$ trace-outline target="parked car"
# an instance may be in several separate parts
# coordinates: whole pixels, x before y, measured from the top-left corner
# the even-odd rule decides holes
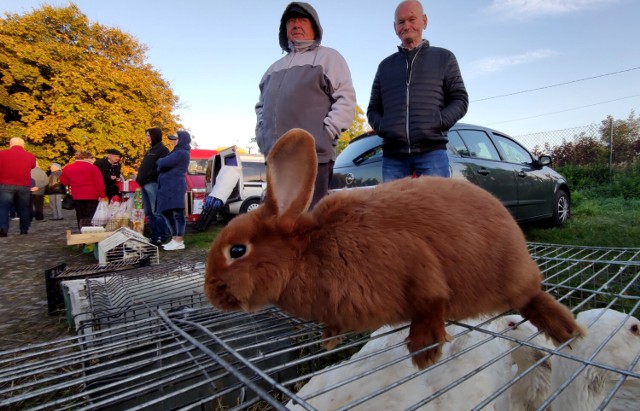
[[[232,146],[221,151],[208,160],[206,177],[207,193],[211,192],[222,166],[236,166],[240,168],[240,174],[238,182],[221,210],[224,218],[228,219],[235,215],[248,212],[258,207],[260,203],[261,198],[266,187],[266,166],[264,156],[257,154],[245,154],[239,153],[236,146]]]
[[[519,223],[544,220],[555,226],[561,226],[570,218],[570,190],[565,178],[551,168],[552,158],[546,155],[536,157],[512,138],[503,133],[481,126],[459,123],[449,131],[449,142],[447,146],[452,178],[463,178],[487,190],[498,197]],[[382,182],[382,139],[374,132],[369,132],[353,139],[337,158],[334,167],[334,174],[330,184],[330,190],[345,189],[374,186]]]

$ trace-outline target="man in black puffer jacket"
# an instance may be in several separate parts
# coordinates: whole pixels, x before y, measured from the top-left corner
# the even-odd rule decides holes
[[[158,181],[157,160],[169,155],[169,150],[162,142],[162,132],[160,128],[154,127],[146,130],[146,138],[151,147],[145,154],[137,174],[136,181],[141,187],[145,214],[148,218],[152,244],[161,245],[170,235],[166,222],[162,214],[158,213],[156,207],[156,203],[158,188]]]
[[[468,97],[456,58],[449,50],[430,46],[428,41],[422,39],[422,33],[427,25],[427,18],[419,1],[405,0],[398,5],[395,12],[394,28],[402,43],[397,52],[386,58],[380,63],[373,84],[367,114],[368,122],[383,140],[383,181],[389,181],[415,174],[450,177],[449,163],[446,150],[448,130],[467,113]]]

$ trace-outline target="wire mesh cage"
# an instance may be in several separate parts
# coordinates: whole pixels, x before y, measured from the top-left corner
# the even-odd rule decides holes
[[[640,334],[637,318],[640,314],[640,250],[561,246],[532,243],[529,249],[545,275],[544,288],[575,312],[588,331],[587,337],[558,348],[550,345],[532,328],[512,315],[500,315],[448,324],[448,331],[454,339],[443,346],[443,359],[421,371],[414,367],[405,345],[407,326],[384,327],[372,333],[345,333],[343,344],[330,351],[322,349],[322,325],[293,318],[272,306],[256,313],[222,313],[210,306],[202,293],[203,264],[168,266],[165,273],[155,265],[113,274],[109,280],[85,279],[86,311],[76,337],[0,352],[0,407],[27,409],[195,409],[218,410],[315,409],[419,409],[423,410],[484,409],[599,409],[636,410],[640,408]]]
[[[203,263],[172,262],[161,265],[140,268],[107,274],[100,277],[93,276],[84,280],[63,282],[62,286],[69,295],[67,309],[73,313],[73,321],[77,333],[83,334],[88,338],[96,331],[108,329],[116,324],[129,323],[149,318],[160,308],[173,312],[177,310],[199,308],[208,305],[203,292]]]
[[[117,261],[123,261],[148,257],[152,259],[155,264],[159,264],[159,256],[158,247],[150,242],[140,233],[126,227],[121,227],[108,237],[98,243],[98,259],[100,264],[105,264]]]
[[[99,276],[111,275],[112,273],[150,265],[153,261],[148,257],[126,260],[113,261],[107,264],[101,264],[87,265],[79,267],[69,267],[64,263],[48,269],[44,271],[48,308],[48,312],[51,316],[65,307],[65,296],[63,292],[61,282],[90,278],[94,276]]]

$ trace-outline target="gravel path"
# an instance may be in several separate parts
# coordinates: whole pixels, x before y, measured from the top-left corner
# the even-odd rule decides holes
[[[9,236],[0,239],[0,351],[21,347],[26,344],[33,344],[73,335],[73,331],[68,326],[64,314],[49,316],[48,314],[44,272],[48,269],[64,263],[70,268],[77,268],[98,264],[93,254],[83,254],[81,245],[66,246],[66,230],[77,232],[75,212],[64,210],[64,220],[51,222],[49,210],[45,206],[45,221],[33,221],[28,235],[19,235],[18,221],[10,221]],[[175,261],[205,261],[207,249],[192,249],[188,247],[184,250],[167,252],[160,249],[160,264]]]

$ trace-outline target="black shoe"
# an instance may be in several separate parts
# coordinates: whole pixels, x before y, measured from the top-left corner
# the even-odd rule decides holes
[[[22,235],[26,235],[29,233],[26,231],[21,231],[20,234]]]
[[[0,237],[7,237],[7,232],[6,232],[2,230],[0,230]]]

